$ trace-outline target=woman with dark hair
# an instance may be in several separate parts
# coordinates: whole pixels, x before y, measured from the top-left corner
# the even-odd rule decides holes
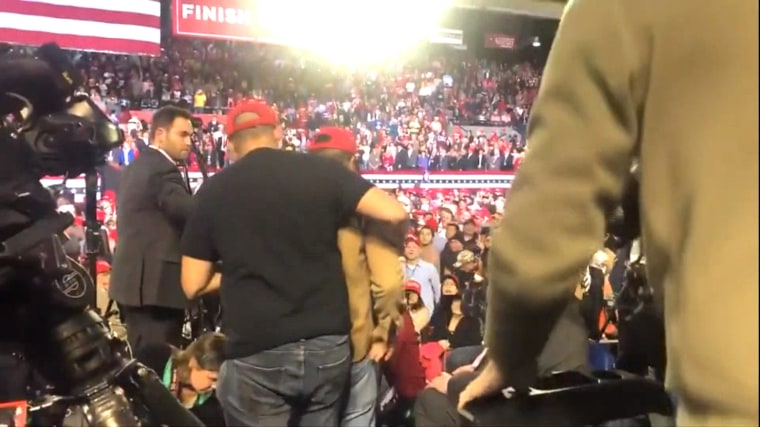
[[[424,304],[421,295],[421,286],[417,281],[411,280],[407,280],[405,283],[405,305],[408,312],[412,319],[415,331],[419,333],[427,326],[430,320],[430,313]]]
[[[221,407],[214,394],[218,373],[224,358],[223,352],[226,340],[225,336],[219,333],[209,332],[199,337],[183,350],[179,350],[168,344],[154,344],[145,346],[136,353],[136,359],[148,367],[155,371],[164,384],[186,408],[193,412],[206,426],[224,426],[224,419]]]
[[[452,275],[446,275],[443,280],[441,300],[435,310],[422,342],[437,342],[444,351],[460,347],[480,345],[483,340],[479,319],[469,316],[462,311],[462,296],[460,292],[457,279]]]

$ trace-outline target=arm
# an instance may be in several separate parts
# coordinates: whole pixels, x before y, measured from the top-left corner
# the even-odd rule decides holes
[[[419,333],[429,324],[430,320],[430,314],[427,308],[425,306],[416,312],[417,313],[412,314],[412,317],[416,332]]]
[[[376,187],[372,187],[359,201],[356,207],[356,212],[378,220],[396,223],[404,221],[408,219],[408,215],[401,204],[397,200],[390,196],[384,191]]]
[[[375,187],[360,175],[328,159],[321,159],[313,156],[312,161],[324,162],[321,166],[322,170],[320,177],[329,177],[332,183],[331,187],[336,190],[333,195],[339,215],[343,218],[347,218],[356,213],[382,221],[397,223],[408,219],[408,215],[401,204],[382,190]]]
[[[182,288],[185,294],[188,299],[193,299],[218,288],[221,280],[212,280],[214,268],[213,262],[182,255],[181,278]]]
[[[430,273],[431,281],[430,283],[434,298],[433,307],[437,306],[440,301],[441,295],[441,288],[440,275],[433,265]]]
[[[158,207],[169,219],[180,224],[184,224],[189,216],[192,208],[192,196],[187,190],[185,184],[180,176],[174,169],[154,176],[151,184],[157,191],[156,198]]]
[[[389,338],[389,332],[392,324],[400,322],[403,296],[403,273],[401,265],[398,261],[399,250],[375,236],[370,234],[365,237],[365,251],[370,273],[372,298],[374,302],[374,314],[376,321],[376,326],[373,332],[373,342],[386,342]]]
[[[219,275],[214,276],[214,264],[219,258],[213,238],[213,218],[211,214],[215,207],[207,192],[208,187],[204,187],[198,194],[198,202],[191,214],[185,227],[181,242],[182,263],[181,274],[182,287],[187,299],[193,299],[203,294],[219,288],[220,284]]]
[[[616,9],[620,3],[592,0],[570,2],[555,39],[529,126],[530,153],[520,169],[506,205],[501,227],[494,232],[490,263],[490,281],[487,314],[486,341],[493,361],[511,386],[529,387],[536,376],[536,360],[563,309],[572,298],[577,275],[598,247],[604,234],[605,216],[619,198],[630,166],[638,129],[638,105],[633,92],[642,91],[639,53],[631,43],[630,34],[623,35],[629,24]]]

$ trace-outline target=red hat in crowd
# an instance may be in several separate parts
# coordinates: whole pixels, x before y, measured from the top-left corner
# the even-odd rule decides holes
[[[112,202],[112,203],[116,201],[116,193],[112,190],[107,190],[103,192],[101,199],[101,200],[106,201]]]
[[[310,152],[326,149],[332,149],[337,150],[351,154],[356,154],[357,150],[357,145],[355,137],[351,131],[338,127],[325,127],[319,129],[312,142],[307,148]]]
[[[433,218],[429,218],[426,220],[424,225],[429,228],[435,232],[438,228],[438,224],[436,220]]]
[[[96,266],[96,270],[97,274],[99,274],[106,273],[111,271],[111,267],[109,263],[107,261],[103,260],[98,260]]]
[[[228,122],[226,128],[227,133],[229,137],[242,130],[254,128],[260,126],[279,126],[279,121],[276,112],[265,103],[260,101],[251,100],[242,103],[233,108],[228,114]],[[237,123],[236,122],[239,115],[249,113],[256,115],[257,117]]]
[[[419,295],[421,292],[421,286],[419,282],[412,280],[407,280],[405,283],[405,291],[409,291],[417,293]]]
[[[421,246],[421,243],[419,239],[416,235],[412,234],[409,235],[408,234],[405,240],[405,244],[412,243],[416,244],[417,246]]]

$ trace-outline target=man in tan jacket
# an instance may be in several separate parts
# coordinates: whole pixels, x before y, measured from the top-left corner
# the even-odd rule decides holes
[[[341,426],[346,427],[361,427],[374,426],[379,382],[376,363],[386,360],[390,355],[388,340],[392,324],[400,320],[403,294],[403,272],[398,261],[406,229],[404,224],[390,229],[385,225],[359,218],[352,218],[351,225],[338,231],[338,244],[342,257],[342,262],[348,290],[352,326],[351,339],[353,354],[353,363],[351,371],[351,388]],[[352,170],[356,170],[355,159],[357,148],[353,134],[345,129],[328,127],[322,128],[308,148],[313,153],[336,160]],[[395,246],[393,240],[399,241]]]
[[[460,395],[460,404],[506,385],[527,386],[535,379],[535,362],[552,326],[572,296],[576,275],[603,239],[605,217],[618,203],[634,157],[639,160],[642,239],[650,283],[665,311],[668,360],[666,383],[678,397],[678,425],[758,426],[758,1],[745,0],[576,0],[568,3],[553,45],[528,129],[530,152],[517,175],[500,229],[493,236],[486,343],[494,363]]]

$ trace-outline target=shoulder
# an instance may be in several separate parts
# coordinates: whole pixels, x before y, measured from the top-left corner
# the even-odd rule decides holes
[[[418,261],[421,266],[427,270],[437,272],[437,270],[433,264],[429,262],[421,260]]]
[[[169,171],[173,171],[176,167],[158,151],[152,148],[148,148],[137,157],[127,168],[127,170],[141,170],[150,173],[161,173]]]

